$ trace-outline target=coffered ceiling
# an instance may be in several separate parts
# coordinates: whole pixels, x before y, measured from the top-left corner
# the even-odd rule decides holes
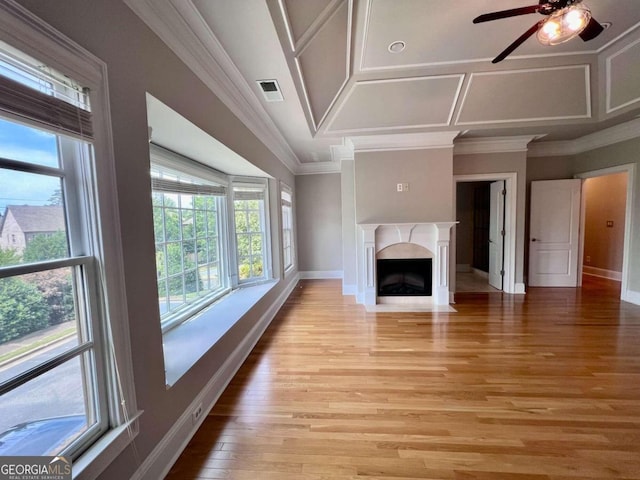
[[[531,0],[347,0],[126,0],[129,5],[296,174],[334,170],[350,139],[375,135],[379,144],[387,135],[456,132],[456,141],[495,138],[529,136],[533,144],[562,145],[624,123],[627,131],[635,129],[640,110],[640,5],[638,0],[585,0],[595,19],[611,26],[589,43],[577,38],[556,46],[542,46],[533,36],[504,61],[492,65],[491,60],[522,33],[544,17],[536,13],[474,25],[471,20],[482,13],[519,7],[536,2]],[[265,101],[257,81],[277,79],[285,100],[279,102]],[[396,54],[389,49],[394,42],[403,42],[405,48]]]

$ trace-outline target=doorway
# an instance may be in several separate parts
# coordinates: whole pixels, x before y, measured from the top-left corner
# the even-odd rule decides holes
[[[536,249],[530,248],[529,275],[529,284],[533,287],[532,274],[542,274],[543,280],[539,286],[558,286],[551,280],[565,272],[556,271],[559,262],[548,261],[562,243],[555,240],[563,230],[567,230],[566,212],[571,211],[579,212],[577,226],[571,228],[577,233],[564,236],[572,238],[570,251],[575,252],[576,262],[566,269],[566,273],[574,275],[573,287],[581,285],[583,272],[612,279],[620,279],[621,299],[640,305],[640,296],[628,289],[631,234],[633,230],[634,207],[633,198],[635,175],[635,164],[627,164],[574,175],[576,180],[560,180],[535,182],[542,184],[554,184],[558,192],[562,191],[562,183],[566,184],[566,202],[561,202],[558,194],[553,209],[547,208],[543,219],[548,231],[540,235],[539,223],[535,221],[534,209],[533,181],[530,214],[530,244],[535,241]],[[592,226],[587,226],[587,207],[590,185],[586,180],[599,178],[592,183],[601,190],[593,200],[591,210],[597,210],[590,215]],[[618,206],[608,205],[610,199],[615,196],[621,197],[614,201]],[[613,188],[619,191],[623,195],[614,195]],[[534,257],[538,250],[544,254],[539,257]],[[576,181],[578,186],[577,191],[573,190]],[[551,195],[546,195],[544,201],[548,201]],[[587,229],[593,229],[594,233],[587,233]],[[597,261],[599,265],[593,265]]]
[[[589,172],[575,176],[582,179],[582,197],[580,256],[581,260],[578,271],[579,285],[582,284],[583,274],[620,281],[621,285],[621,299],[629,301],[637,300],[629,298],[628,283],[628,269],[630,240],[632,228],[633,192],[635,165],[624,165],[622,166]]]
[[[455,176],[456,195],[454,197],[454,206],[458,223],[453,232],[452,264],[451,281],[455,292],[497,292],[516,293],[515,278],[515,225],[516,173],[506,173],[504,174],[484,174]]]

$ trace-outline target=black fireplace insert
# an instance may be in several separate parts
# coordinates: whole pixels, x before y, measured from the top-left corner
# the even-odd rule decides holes
[[[432,296],[432,258],[410,258],[408,259],[377,259],[377,284],[378,296]]]

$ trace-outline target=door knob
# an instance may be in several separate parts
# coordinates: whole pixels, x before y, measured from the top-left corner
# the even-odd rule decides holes
[[[532,238],[531,240],[532,242],[536,242],[538,240],[536,238]]]

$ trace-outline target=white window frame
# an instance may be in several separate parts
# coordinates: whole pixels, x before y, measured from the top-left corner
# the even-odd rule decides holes
[[[78,358],[91,381],[90,385],[84,384],[85,390],[86,416],[90,427],[81,435],[83,442],[73,441],[73,448],[67,448],[63,453],[74,458],[109,429],[109,397],[106,389],[107,379],[105,350],[106,340],[101,333],[103,320],[100,310],[100,293],[97,289],[98,271],[97,260],[92,252],[96,246],[91,240],[91,233],[85,228],[85,221],[94,215],[88,205],[90,193],[86,187],[86,166],[85,159],[90,156],[89,147],[79,142],[57,135],[58,152],[61,161],[59,167],[51,167],[7,159],[0,159],[0,169],[50,177],[59,179],[65,200],[64,209],[66,220],[69,255],[64,258],[28,264],[18,264],[7,267],[0,267],[0,279],[13,278],[32,273],[53,271],[64,268],[72,269],[74,280],[75,299],[79,344],[60,355],[44,361],[31,370],[25,371],[6,383],[7,392],[51,371],[66,362]],[[25,119],[24,124],[31,126],[37,125]],[[27,236],[26,246],[33,236]],[[95,226],[91,220],[89,224]]]
[[[267,178],[232,176],[225,174],[178,153],[165,149],[158,145],[150,143],[150,153],[152,168],[164,169],[199,180],[215,183],[226,188],[225,206],[220,219],[220,259],[225,279],[225,289],[211,295],[207,295],[187,306],[178,310],[174,315],[170,314],[161,319],[161,323],[163,334],[176,327],[193,317],[213,303],[221,299],[236,289],[247,286],[255,285],[272,280],[271,232],[269,206],[269,183]],[[264,227],[263,260],[263,276],[242,281],[239,280],[238,269],[238,257],[235,226],[235,216],[233,186],[258,187],[264,191],[264,206],[261,219]]]
[[[163,333],[179,325],[231,291],[232,285],[229,279],[229,273],[231,269],[228,256],[223,253],[229,251],[229,224],[227,210],[228,210],[229,182],[225,175],[183,156],[154,144],[150,144],[150,151],[152,167],[156,166],[161,169],[185,175],[204,182],[208,181],[219,185],[227,189],[227,193],[219,203],[219,207],[224,209],[218,217],[218,234],[220,241],[220,249],[219,256],[222,284],[222,288],[187,305],[173,314],[167,315],[161,322]]]
[[[0,2],[0,39],[15,48],[74,79],[89,89],[93,114],[92,123],[94,131],[93,149],[95,161],[91,171],[82,173],[100,179],[89,193],[86,205],[80,205],[84,212],[94,212],[96,215],[85,215],[87,240],[92,246],[92,260],[87,268],[95,268],[97,310],[102,319],[100,325],[103,335],[105,373],[101,379],[109,399],[107,406],[109,430],[74,461],[74,476],[81,475],[85,478],[97,478],[107,464],[113,461],[138,433],[138,416],[133,375],[126,295],[123,282],[124,274],[115,170],[107,81],[106,64],[102,61],[15,2]]]
[[[285,274],[294,268],[296,255],[295,257],[294,220],[294,208],[293,191],[287,184],[281,181],[280,184],[280,201],[281,205],[282,231],[282,245],[283,267]],[[288,246],[285,242],[286,237],[285,232],[288,229],[284,228],[288,220],[290,232]],[[288,195],[290,199],[288,207],[289,207],[289,215],[285,214],[286,200],[284,194]],[[288,264],[286,261],[286,251],[288,248],[290,252],[289,254],[290,260]]]
[[[269,188],[268,179],[264,178],[235,176],[231,176],[229,207],[230,224],[232,224],[232,233],[228,236],[232,247],[233,256],[232,282],[234,287],[258,284],[272,279],[271,231],[269,195]],[[263,275],[260,277],[256,277],[244,280],[239,279],[239,271],[238,250],[236,236],[234,195],[234,187],[240,187],[259,188],[263,190],[264,194],[264,205],[261,214],[261,220],[264,227],[263,236],[264,240],[263,247]]]

